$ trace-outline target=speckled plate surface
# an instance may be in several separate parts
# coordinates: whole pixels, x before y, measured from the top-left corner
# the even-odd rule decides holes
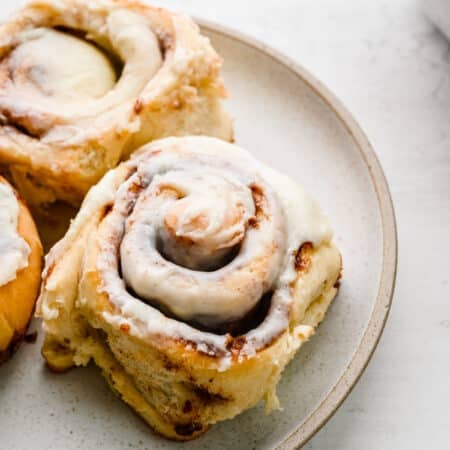
[[[394,215],[387,185],[378,161],[364,135],[347,111],[314,77],[292,62],[262,44],[216,26],[204,24],[204,29],[225,61],[223,75],[231,96],[227,106],[235,118],[236,141],[264,161],[287,173],[304,185],[317,199],[330,217],[335,230],[335,240],[343,253],[344,277],[340,292],[316,335],[301,351],[284,373],[278,392],[284,411],[265,416],[262,404],[233,420],[219,424],[199,439],[182,445],[184,450],[229,448],[238,449],[290,449],[302,445],[318,430],[340,405],[363,371],[379,339],[389,310],[395,276],[397,247]],[[76,369],[64,375],[55,375],[45,369],[40,353],[41,331],[36,344],[24,344],[11,361],[0,367],[0,447],[7,449],[84,449],[173,449],[182,446],[157,436],[117,398],[111,392],[95,367]],[[40,330],[40,324],[34,320],[29,331]]]

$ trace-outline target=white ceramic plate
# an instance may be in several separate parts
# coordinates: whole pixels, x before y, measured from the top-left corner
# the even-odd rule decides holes
[[[183,444],[183,449],[246,449],[293,448],[302,444],[323,425],[344,399],[363,371],[377,343],[389,310],[395,276],[396,260],[396,236],[393,210],[385,179],[375,156],[362,132],[346,110],[322,85],[303,69],[263,45],[216,26],[204,24],[204,29],[225,61],[223,75],[231,96],[227,106],[235,118],[236,141],[267,163],[295,178],[315,196],[330,217],[335,230],[335,239],[343,254],[344,276],[340,292],[318,332],[286,369],[277,392],[285,410],[265,416],[262,404],[233,420],[218,424],[198,440]],[[129,448],[169,449],[181,446],[157,436],[119,400],[114,397],[96,368],[76,369],[64,375],[55,375],[46,370],[40,355],[41,332],[35,345],[24,344],[12,360],[0,368],[0,447],[10,449],[105,449],[109,450]],[[30,330],[40,329],[36,320]]]

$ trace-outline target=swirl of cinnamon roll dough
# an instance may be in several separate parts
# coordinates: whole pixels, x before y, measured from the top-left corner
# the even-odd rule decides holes
[[[232,139],[231,121],[222,108],[221,100],[226,93],[219,77],[221,61],[206,37],[200,35],[198,27],[187,17],[130,0],[33,0],[0,27],[0,164],[29,202],[39,206],[60,200],[78,206],[89,187],[100,179],[103,174],[143,143],[168,135],[205,134],[228,140]]]
[[[33,311],[39,288],[42,262],[42,248],[37,230],[26,206],[6,180],[0,177],[0,363],[8,359],[20,343],[25,333]]]
[[[113,389],[151,425],[165,436],[179,440],[192,439],[217,421],[232,417],[265,398],[269,409],[276,406],[275,388],[284,367],[322,319],[336,292],[341,266],[340,254],[331,241],[331,228],[313,200],[293,181],[257,161],[246,151],[217,139],[204,137],[186,137],[158,140],[141,148],[129,160],[108,173],[89,193],[66,235],[52,250],[47,258],[38,310],[47,333],[43,353],[51,368],[62,370],[94,360],[102,369]]]

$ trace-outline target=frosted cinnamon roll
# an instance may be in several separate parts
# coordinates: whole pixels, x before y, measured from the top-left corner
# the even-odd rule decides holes
[[[168,135],[203,134],[230,140],[232,136],[231,121],[220,105],[225,91],[219,76],[221,61],[207,38],[200,35],[198,27],[187,17],[131,0],[36,0],[31,2],[0,27],[0,165],[13,179],[22,194],[29,202],[39,206],[60,200],[78,206],[89,187],[100,179],[103,174],[143,143]]]
[[[39,288],[42,262],[42,248],[36,228],[27,208],[13,188],[0,176],[0,363],[8,359],[21,342],[26,330],[33,311]]]
[[[299,348],[313,333],[336,294],[341,265],[340,254],[331,241],[331,228],[315,203],[294,181],[258,162],[245,150],[214,138],[186,137],[159,140],[140,149],[129,160],[108,173],[89,193],[65,237],[53,248],[47,258],[38,310],[47,334],[42,353],[52,369],[63,371],[74,365],[85,365],[92,359],[99,365],[113,390],[162,435],[179,440],[191,439],[206,431],[215,422],[233,417],[264,398],[269,410],[278,406],[275,389],[283,369]]]

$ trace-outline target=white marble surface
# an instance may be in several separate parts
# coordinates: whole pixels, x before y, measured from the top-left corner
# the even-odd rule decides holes
[[[310,449],[378,450],[382,449],[446,449],[450,441],[450,295],[450,169],[450,46],[424,17],[419,0],[261,0],[257,1],[165,0],[161,4],[233,27],[262,40],[292,57],[310,70],[340,97],[367,133],[378,154],[390,184],[397,214],[400,252],[397,286],[390,318],[378,349],[362,379],[337,414],[305,448]],[[10,6],[16,1],[1,0]]]
[[[397,286],[390,318],[378,349],[363,377],[338,413],[305,448],[312,450],[342,449],[351,450],[407,449],[434,450],[449,448],[450,436],[450,283],[450,58],[450,45],[423,16],[420,2],[416,0],[270,0],[250,1],[166,0],[161,4],[231,26],[260,39],[289,55],[309,69],[340,97],[367,133],[378,154],[390,184],[397,214],[400,252]]]

